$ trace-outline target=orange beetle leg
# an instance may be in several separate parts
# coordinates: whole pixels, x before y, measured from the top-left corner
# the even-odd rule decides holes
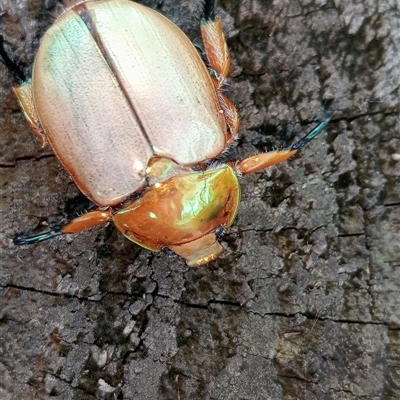
[[[331,115],[329,115],[311,131],[307,135],[297,142],[286,149],[279,151],[274,151],[266,153],[263,153],[250,157],[239,162],[237,166],[238,170],[243,174],[247,174],[252,173],[271,166],[279,163],[286,160],[296,154],[298,150],[305,146],[309,142],[322,132],[322,131],[327,125],[331,118]]]
[[[215,19],[214,14],[214,2],[211,0],[207,0],[205,3],[203,19],[202,19],[200,27],[203,44],[206,55],[212,69],[217,72],[220,85],[222,85],[222,81],[228,76],[230,67],[230,59],[227,44],[222,29],[222,24],[220,19]]]
[[[235,106],[231,100],[225,95],[221,92],[218,92],[218,97],[220,105],[223,111],[225,117],[226,123],[229,129],[227,143],[228,144],[233,140],[237,138],[237,133],[240,126],[240,122],[238,114]]]
[[[283,151],[275,151],[266,153],[262,153],[248,158],[243,160],[239,163],[237,167],[242,174],[247,174],[252,173],[279,163],[286,160],[292,156],[297,153],[297,150],[292,150],[290,151],[287,150]]]
[[[105,224],[111,219],[111,211],[109,210],[104,211],[96,210],[97,211],[92,211],[82,215],[74,219],[67,224],[61,227],[58,227],[47,232],[31,236],[23,237],[18,237],[14,238],[13,242],[17,245],[22,245],[33,244],[58,236],[63,234],[76,233],[89,229],[93,227]]]
[[[105,224],[110,221],[111,215],[111,210],[100,211],[102,210],[97,210],[95,211],[91,211],[78,217],[71,221],[60,229],[62,234],[77,233],[101,225]]]
[[[229,73],[230,67],[230,58],[226,40],[223,33],[221,19],[215,19],[214,12],[214,0],[205,0],[203,16],[200,27],[204,49],[211,68],[215,73],[212,80],[218,96],[219,103],[223,112],[229,131],[227,135],[227,145],[235,139],[240,125],[238,114],[236,108],[232,102],[221,90]]]

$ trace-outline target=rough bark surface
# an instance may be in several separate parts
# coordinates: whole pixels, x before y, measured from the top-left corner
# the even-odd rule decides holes
[[[243,119],[238,154],[242,156],[292,143],[323,118],[326,106],[335,113],[327,131],[307,146],[298,156],[282,165],[242,178],[242,202],[237,220],[221,241],[225,251],[217,261],[199,268],[189,269],[181,260],[143,250],[126,240],[111,226],[27,247],[17,247],[12,244],[13,235],[60,219],[63,206],[79,193],[48,147],[43,147],[29,130],[11,90],[12,82],[7,70],[0,65],[0,142],[2,228],[1,233],[0,399],[322,399],[400,399],[400,133],[399,111],[400,41],[399,13],[397,0],[374,1],[354,0],[219,0],[216,14],[222,18],[232,56],[231,93]],[[1,29],[14,53],[28,66],[32,64],[40,39],[62,8],[58,1],[1,0]],[[156,9],[177,23],[194,41],[199,40],[197,19],[202,1],[148,0],[141,2]]]

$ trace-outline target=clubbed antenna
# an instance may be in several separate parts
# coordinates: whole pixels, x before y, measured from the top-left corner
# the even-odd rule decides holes
[[[305,146],[305,145],[321,133],[328,124],[332,116],[332,113],[329,113],[326,118],[321,122],[311,131],[304,137],[300,140],[294,144],[290,146],[287,150],[298,150]]]

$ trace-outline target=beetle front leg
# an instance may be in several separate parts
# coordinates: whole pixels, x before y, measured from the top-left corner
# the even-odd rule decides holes
[[[236,167],[241,174],[247,174],[259,171],[286,160],[296,154],[298,150],[305,146],[310,141],[320,134],[330,121],[332,115],[329,115],[302,139],[287,148],[280,151],[274,151],[258,154],[240,161]]]
[[[22,237],[17,236],[13,241],[15,245],[21,245],[34,244],[63,234],[67,234],[78,233],[97,226],[106,224],[110,221],[111,217],[111,210],[97,210],[95,211],[91,211],[76,218],[71,221],[65,225],[40,234],[30,236]]]

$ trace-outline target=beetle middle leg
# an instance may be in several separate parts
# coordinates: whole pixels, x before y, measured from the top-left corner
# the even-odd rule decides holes
[[[232,102],[223,91],[225,81],[228,76],[230,68],[230,57],[228,47],[223,33],[221,19],[216,19],[214,12],[214,0],[206,0],[204,4],[203,16],[201,20],[200,27],[204,50],[212,72],[212,77],[215,88],[217,92],[219,102],[225,117],[226,122],[229,129],[227,144],[236,138],[240,123],[238,114],[236,108]]]

